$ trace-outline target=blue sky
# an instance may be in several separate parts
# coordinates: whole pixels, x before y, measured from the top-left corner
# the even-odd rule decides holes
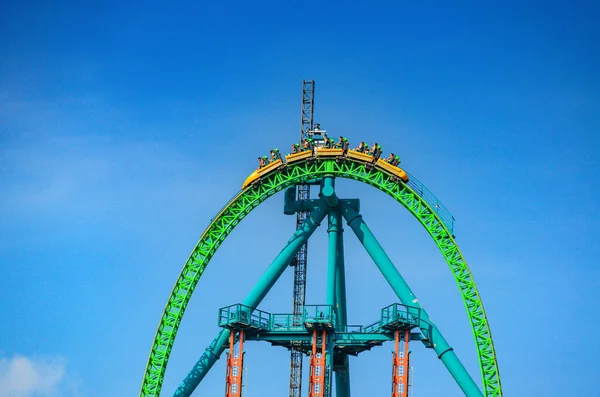
[[[154,333],[167,297],[183,264],[208,222],[255,168],[256,157],[275,147],[286,148],[298,137],[301,79],[316,79],[316,120],[332,133],[347,135],[352,143],[379,141],[384,150],[401,154],[403,167],[436,193],[455,216],[457,241],[471,268],[485,304],[495,341],[505,394],[515,396],[593,396],[600,387],[597,360],[600,344],[592,333],[600,324],[596,303],[600,295],[598,182],[600,145],[599,10],[595,2],[460,2],[449,7],[445,2],[294,2],[227,3],[89,2],[85,5],[55,2],[6,1],[0,7],[0,298],[0,397],[61,396],[130,396],[138,393]],[[294,218],[282,215],[282,196],[275,196],[252,213],[230,236],[205,272],[185,315],[165,379],[164,394],[169,396],[217,332],[217,308],[240,301],[294,231]],[[339,183],[340,196],[360,198],[367,222],[475,379],[479,380],[474,342],[458,290],[440,253],[416,220],[386,196],[356,182]],[[346,233],[349,321],[360,324],[376,320],[379,309],[396,300],[352,233]],[[288,383],[288,352],[260,344],[248,344],[248,397],[286,395]],[[351,360],[353,396],[388,395],[390,385],[390,345]],[[414,344],[415,396],[460,396],[460,392],[432,352]],[[324,228],[311,239],[307,302],[320,303],[325,299],[326,241]],[[265,311],[290,311],[292,277],[288,271],[261,305]],[[211,396],[223,393],[224,363],[221,359],[194,395]]]

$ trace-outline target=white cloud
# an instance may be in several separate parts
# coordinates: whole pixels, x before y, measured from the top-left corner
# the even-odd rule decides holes
[[[64,359],[60,358],[45,359],[35,358],[30,358],[17,355],[10,358],[4,358],[0,359],[0,397],[32,397],[36,396],[43,397],[57,397],[63,395],[60,390],[65,386],[66,368]]]

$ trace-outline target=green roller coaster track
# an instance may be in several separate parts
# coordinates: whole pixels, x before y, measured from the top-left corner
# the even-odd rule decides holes
[[[384,172],[350,159],[340,162],[333,159],[315,161],[305,161],[288,165],[261,178],[260,183],[254,184],[239,192],[218,214],[203,233],[183,268],[172,291],[158,327],[148,361],[140,395],[144,397],[159,396],[169,358],[176,335],[187,305],[200,278],[209,262],[221,244],[240,221],[262,202],[285,188],[329,175],[361,181],[375,187],[389,195],[410,211],[425,228],[439,248],[451,270],[457,283],[467,310],[476,344],[483,382],[483,394],[487,397],[502,397],[502,392],[499,371],[491,332],[481,299],[470,270],[454,239],[451,231],[425,199],[408,186]]]

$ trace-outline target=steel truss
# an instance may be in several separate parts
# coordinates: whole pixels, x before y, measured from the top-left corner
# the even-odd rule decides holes
[[[297,315],[301,314],[304,308],[306,292],[307,250],[308,243],[305,243],[299,250],[293,263],[294,267],[293,304],[293,313]],[[303,81],[300,140],[309,138],[309,133],[313,128],[314,106],[314,90],[315,86],[314,81]],[[301,397],[303,357],[298,344],[292,344],[290,355],[290,376],[289,397]],[[304,184],[297,185],[297,200],[306,200],[310,199],[310,185]],[[296,230],[300,229],[306,218],[307,212],[298,212],[296,216]]]
[[[241,220],[265,200],[283,189],[308,182],[328,175],[356,180],[371,185],[391,196],[413,214],[433,239],[444,257],[456,281],[465,304],[474,335],[481,371],[484,397],[502,397],[502,391],[497,361],[491,333],[485,311],[471,272],[450,231],[427,202],[406,184],[397,182],[389,175],[376,169],[369,169],[363,164],[348,159],[340,164],[334,160],[327,160],[315,162],[302,162],[289,165],[281,172],[276,172],[268,175],[257,184],[251,186],[240,192],[222,209],[205,230],[184,266],[172,291],[158,327],[148,361],[141,390],[139,396],[159,396],[172,346],[187,305],[200,278],[209,262],[223,241]]]

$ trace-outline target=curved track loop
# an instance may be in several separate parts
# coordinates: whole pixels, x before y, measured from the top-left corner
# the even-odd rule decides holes
[[[487,397],[501,397],[502,393],[498,366],[491,334],[484,308],[470,270],[452,235],[430,206],[414,191],[407,185],[394,179],[390,174],[374,169],[370,169],[362,163],[349,160],[339,163],[332,159],[313,162],[306,161],[288,165],[265,176],[257,183],[238,193],[218,214],[203,233],[183,268],[172,291],[158,327],[148,361],[140,396],[159,396],[169,358],[176,334],[185,310],[195,288],[207,265],[223,241],[241,220],[262,202],[279,191],[291,186],[328,175],[356,180],[373,186],[389,195],[409,210],[426,229],[438,246],[455,278],[464,301],[471,324],[476,344],[483,380],[483,394]]]

